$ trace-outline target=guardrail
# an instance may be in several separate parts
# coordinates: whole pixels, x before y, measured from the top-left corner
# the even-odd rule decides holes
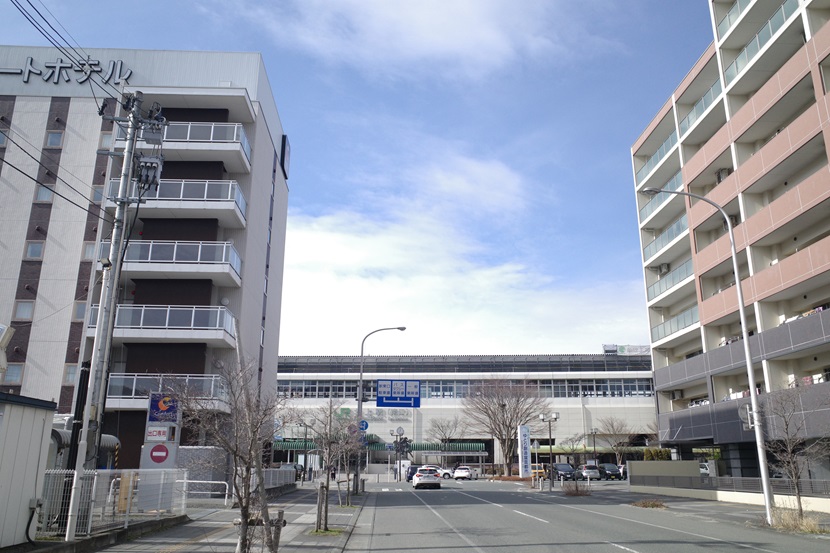
[[[756,478],[723,476],[719,477],[711,477],[702,475],[698,477],[682,476],[674,476],[630,475],[631,486],[642,486],[705,490],[711,490],[762,494],[761,478]],[[824,480],[803,479],[798,481],[798,488],[802,496],[830,498],[830,481]],[[795,495],[796,483],[790,479],[780,478],[771,478],[770,482],[773,493],[781,495]]]

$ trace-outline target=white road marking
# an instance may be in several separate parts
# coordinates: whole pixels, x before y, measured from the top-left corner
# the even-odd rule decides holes
[[[638,553],[636,550],[628,548],[618,544],[611,542],[605,542],[613,546],[623,550],[626,551],[633,553]]]
[[[513,510],[513,512],[533,519],[547,524],[549,521],[542,519],[536,517],[522,512],[517,510]]]
[[[472,541],[459,531],[453,526],[441,515],[434,509],[429,505],[419,496],[415,495],[434,515],[438,518],[450,529],[456,534],[475,551],[478,553],[486,553],[482,549],[475,545]]]

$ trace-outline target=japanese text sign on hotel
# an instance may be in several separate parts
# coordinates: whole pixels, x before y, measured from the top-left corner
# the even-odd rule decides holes
[[[403,407],[420,408],[420,380],[377,380],[377,407]]]
[[[97,74],[103,83],[118,85],[128,83],[128,79],[132,76],[132,70],[125,67],[122,60],[110,60],[106,68],[102,67],[100,61],[91,59],[81,60],[79,64],[58,57],[53,61],[44,62],[41,66],[34,61],[32,57],[28,57],[25,64],[21,67],[0,67],[0,75],[21,75],[24,83],[29,83],[32,76],[39,77],[45,82],[50,82],[56,85],[63,82],[67,83],[71,81],[70,72],[76,76],[75,80],[78,84],[82,84],[89,80],[93,74]]]

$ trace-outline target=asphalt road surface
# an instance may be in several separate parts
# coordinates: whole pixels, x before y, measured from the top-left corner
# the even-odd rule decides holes
[[[439,490],[429,489],[413,490],[410,483],[373,484],[366,487],[371,493],[345,550],[350,552],[385,553],[397,552],[440,553],[468,552],[485,553],[599,552],[661,553],[724,552],[827,553],[830,549],[830,537],[787,534],[760,527],[764,509],[759,507],[665,498],[666,509],[641,508],[631,504],[648,496],[628,493],[628,482],[595,482],[590,496],[567,497],[557,488],[551,493],[531,489],[524,483],[447,480]]]

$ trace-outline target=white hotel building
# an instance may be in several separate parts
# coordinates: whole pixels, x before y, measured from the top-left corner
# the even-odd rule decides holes
[[[105,98],[109,98],[103,114],[123,115],[118,92],[142,91],[145,111],[158,104],[167,120],[163,145],[164,165],[160,186],[147,192],[141,205],[131,204],[127,227],[129,242],[120,277],[109,382],[106,395],[104,431],[120,439],[119,468],[137,467],[144,436],[148,392],[160,390],[165,379],[185,379],[211,393],[215,393],[217,365],[234,360],[238,337],[231,318],[239,319],[242,352],[258,367],[263,389],[275,388],[288,190],[289,150],[261,56],[253,53],[189,52],[110,49],[84,49],[91,77],[54,48],[8,46],[0,48],[0,128],[9,135],[0,137],[0,320],[16,329],[8,350],[8,370],[0,376],[0,391],[56,402],[60,413],[71,414],[79,364],[90,359],[96,308],[100,292],[100,251],[107,251],[121,160],[96,153],[101,149],[122,150],[125,142],[117,126],[98,115]],[[149,152],[153,147],[139,139],[137,149]],[[182,436],[183,444],[196,439],[192,436]]]

